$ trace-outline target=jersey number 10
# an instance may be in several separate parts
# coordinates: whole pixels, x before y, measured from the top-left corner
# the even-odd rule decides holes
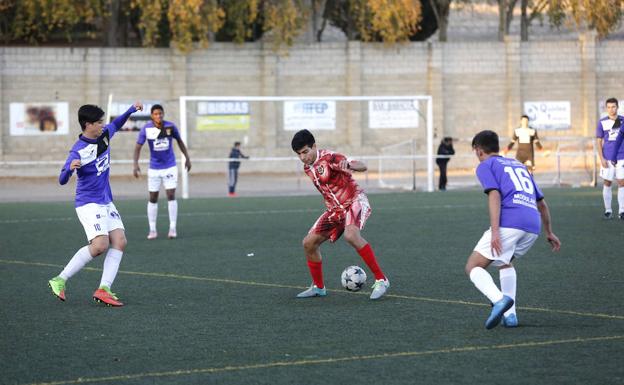
[[[533,194],[534,190],[534,187],[529,174],[527,170],[523,168],[513,168],[508,166],[503,169],[509,176],[513,183],[515,187],[516,191],[523,191],[529,194]]]

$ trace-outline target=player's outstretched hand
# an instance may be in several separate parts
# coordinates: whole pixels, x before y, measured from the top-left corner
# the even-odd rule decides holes
[[[135,165],[133,170],[133,174],[135,178],[139,178],[139,177],[141,173],[140,167],[137,165]]]
[[[610,161],[606,159],[601,159],[601,164],[603,168],[609,168],[609,165]]]
[[[549,233],[548,235],[547,233],[547,238],[548,242],[551,246],[553,252],[556,252],[560,250],[561,244],[561,243],[557,236],[553,233]]]
[[[185,166],[185,167],[188,173],[191,169],[191,163],[190,159],[186,159]]]
[[[81,160],[79,159],[74,159],[70,164],[70,170],[74,170],[81,167]]]
[[[136,101],[133,105],[137,111],[142,111],[143,109],[143,105],[141,101]]]
[[[349,170],[349,161],[345,159],[341,159],[343,160],[340,160],[339,165],[340,170],[345,171]]]
[[[502,244],[500,239],[500,235],[498,231],[492,231],[491,238],[491,251],[493,256],[497,256],[501,255],[502,251]]]

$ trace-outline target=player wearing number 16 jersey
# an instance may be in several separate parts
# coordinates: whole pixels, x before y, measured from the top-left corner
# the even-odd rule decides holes
[[[492,131],[482,131],[473,138],[472,146],[480,162],[476,172],[478,178],[488,197],[490,228],[485,232],[468,259],[465,270],[474,284],[490,301],[494,305],[485,325],[488,330],[498,325],[502,319],[505,327],[514,327],[518,325],[515,309],[516,285],[516,273],[511,261],[525,254],[536,241],[542,224],[553,251],[560,250],[560,241],[552,230],[550,213],[543,195],[525,165],[516,160],[499,156],[499,144],[498,135]],[[499,267],[501,290],[496,286],[490,274],[485,269],[491,264]]]
[[[307,130],[301,130],[295,134],[292,140],[292,148],[304,164],[304,170],[324,198],[327,209],[317,220],[303,241],[303,245],[308,265],[313,282],[310,288],[298,294],[299,298],[317,297],[326,295],[323,279],[320,245],[326,241],[334,242],[344,233],[346,242],[353,246],[375,276],[375,281],[370,298],[377,299],[384,295],[389,285],[388,280],[378,265],[375,255],[370,244],[359,234],[371,212],[367,197],[352,177],[351,172],[357,172],[366,171],[366,165],[359,161],[347,159],[344,155],[327,150],[317,149],[313,135]]]

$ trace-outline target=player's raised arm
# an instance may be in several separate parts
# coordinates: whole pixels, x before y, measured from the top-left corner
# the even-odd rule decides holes
[[[121,129],[131,114],[132,114],[143,109],[143,105],[140,101],[136,101],[126,112],[114,119],[108,127],[111,132],[111,136],[117,131]]]

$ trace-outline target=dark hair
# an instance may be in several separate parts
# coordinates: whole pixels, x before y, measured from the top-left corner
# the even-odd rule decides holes
[[[479,148],[483,150],[487,154],[500,152],[498,135],[494,131],[488,130],[484,130],[475,135],[472,141],[472,148]]]
[[[87,104],[80,107],[78,111],[78,119],[82,130],[84,131],[87,123],[92,123],[96,122],[104,117],[104,112],[99,106]]]
[[[605,107],[606,105],[607,104],[612,103],[617,104],[615,105],[619,107],[619,104],[617,99],[612,97],[612,98],[607,99],[605,103]]]
[[[528,115],[525,114],[521,116],[521,119],[525,118],[530,121],[530,119]]]
[[[234,147],[242,145],[241,144],[241,142],[239,141],[235,141],[234,143]]]
[[[297,132],[293,137],[291,144],[293,151],[297,152],[307,145],[308,147],[312,147],[315,143],[315,139],[311,132],[306,129],[304,129]]]
[[[161,110],[164,114],[164,108],[159,104],[155,104],[151,107],[150,112],[150,114],[154,112],[156,110]]]

